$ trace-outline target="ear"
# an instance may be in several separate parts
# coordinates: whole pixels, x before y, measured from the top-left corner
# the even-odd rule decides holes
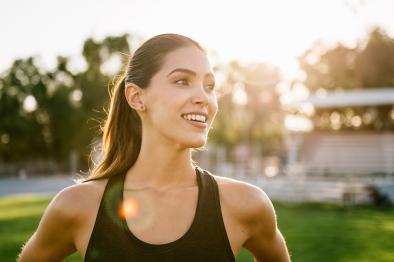
[[[131,83],[127,83],[125,87],[125,96],[129,106],[136,110],[143,111],[145,110],[145,106],[144,102],[142,98],[144,92],[143,91],[140,87],[135,84]]]

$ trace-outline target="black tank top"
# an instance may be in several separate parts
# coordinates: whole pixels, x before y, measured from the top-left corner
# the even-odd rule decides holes
[[[154,262],[162,261],[165,262],[173,261],[206,262],[235,261],[224,225],[220,206],[218,186],[214,178],[208,171],[204,170],[197,166],[196,171],[198,186],[198,200],[194,218],[192,224],[188,230],[183,236],[172,242],[163,244],[153,244],[145,242],[137,238],[128,227],[127,222],[123,216],[118,215],[118,211],[123,199],[123,186],[126,172],[110,178],[106,185],[89,242],[84,261],[89,262],[93,261],[97,262],[102,261],[110,262],[123,261]]]

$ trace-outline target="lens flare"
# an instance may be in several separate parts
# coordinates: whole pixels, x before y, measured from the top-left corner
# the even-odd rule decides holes
[[[156,212],[153,201],[149,196],[142,194],[132,194],[128,193],[128,196],[125,197],[122,203],[120,203],[118,211],[118,216],[122,219],[127,221],[130,231],[142,231],[148,228],[152,227],[153,222]]]
[[[123,218],[128,218],[133,217],[137,214],[139,209],[139,205],[138,201],[133,198],[129,198],[125,200],[121,204],[119,208],[119,216]]]

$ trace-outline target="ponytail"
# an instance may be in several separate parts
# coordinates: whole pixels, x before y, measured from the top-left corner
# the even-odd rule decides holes
[[[140,151],[142,135],[142,129],[141,120],[137,112],[128,105],[124,92],[125,86],[125,76],[122,76],[115,85],[110,95],[111,101],[107,119],[103,128],[102,145],[102,158],[98,164],[94,167],[89,176],[84,182],[97,179],[108,178],[112,176],[126,171],[135,163]]]

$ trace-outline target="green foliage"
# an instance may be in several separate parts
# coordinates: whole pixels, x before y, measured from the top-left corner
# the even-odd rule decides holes
[[[19,160],[28,147],[34,148],[34,153],[40,156],[44,156],[49,154],[49,150],[48,145],[45,141],[44,132],[44,128],[37,118],[39,118],[40,111],[34,112],[27,111],[23,106],[25,100],[29,95],[34,97],[38,107],[44,107],[47,99],[47,88],[46,83],[49,77],[41,73],[34,63],[33,57],[23,60],[16,60],[8,71],[4,73],[1,79],[0,100],[0,128],[1,140],[0,149],[1,159],[6,161],[15,160]]]
[[[127,39],[128,34],[116,37],[108,37],[99,42],[89,38],[84,42],[83,55],[87,64],[87,70],[75,74],[68,70],[68,57],[58,57],[57,65],[53,70],[44,72],[38,68],[32,57],[25,59],[16,60],[10,68],[1,75],[0,84],[0,142],[0,162],[20,162],[29,160],[44,159],[60,164],[67,162],[71,153],[76,152],[79,156],[79,162],[86,167],[92,141],[98,134],[100,123],[105,117],[104,109],[108,104],[109,99],[107,85],[114,76],[102,72],[101,65],[120,53],[128,53],[130,49]],[[117,73],[122,68],[117,68]]]
[[[307,50],[299,58],[299,63],[301,68],[306,74],[306,78],[304,84],[313,91],[323,88],[328,90],[345,89],[355,89],[394,86],[394,39],[390,37],[380,29],[376,28],[370,33],[365,46],[360,43],[354,48],[349,48],[341,44],[339,44],[333,48],[327,50],[324,46],[318,44]]]
[[[362,83],[362,86],[369,87],[390,86],[394,86],[394,39],[389,37],[385,32],[378,28],[375,28],[370,34],[369,39],[364,49],[359,54],[356,62],[359,67],[359,72]]]
[[[394,88],[394,39],[389,37],[385,32],[378,28],[374,28],[370,33],[364,45],[360,42],[356,48],[349,48],[339,43],[336,47],[327,50],[321,45],[316,45],[306,51],[303,55],[299,57],[299,63],[302,70],[306,73],[305,86],[314,92],[320,89],[324,89],[329,91],[340,90],[346,90],[383,87]],[[314,117],[315,130],[325,131],[340,130],[360,130],[383,131],[390,131],[394,130],[394,105],[371,105],[367,106],[336,108],[326,108],[318,109]],[[341,121],[340,128],[334,127],[330,122],[330,116],[339,114]],[[353,125],[350,118],[354,116],[362,120],[361,125]]]

